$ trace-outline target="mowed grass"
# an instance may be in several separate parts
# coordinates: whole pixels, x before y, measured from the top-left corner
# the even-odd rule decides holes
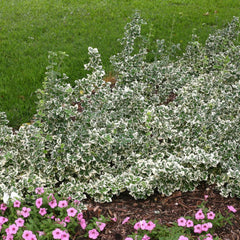
[[[70,56],[65,60],[62,71],[68,75],[70,84],[74,84],[74,80],[84,77],[86,73],[83,65],[88,62],[87,48],[90,46],[98,48],[102,56],[103,64],[106,72],[111,72],[111,67],[108,58],[121,50],[120,43],[116,40],[123,36],[125,25],[136,10],[140,11],[142,17],[148,24],[143,27],[143,34],[148,34],[151,28],[151,38],[152,43],[157,39],[165,39],[168,44],[175,43],[181,43],[181,50],[179,54],[183,52],[193,32],[199,36],[202,43],[206,40],[207,36],[215,30],[223,27],[235,16],[240,16],[240,0],[234,0],[223,1],[219,0],[107,0],[4,0],[0,2],[0,111],[4,111],[10,121],[9,125],[16,128],[25,122],[29,122],[36,110],[36,96],[35,91],[40,88],[45,76],[46,67],[48,63],[48,51],[64,51]]]

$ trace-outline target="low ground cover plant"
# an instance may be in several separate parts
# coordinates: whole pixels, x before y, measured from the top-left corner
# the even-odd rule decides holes
[[[23,124],[18,131],[14,132],[8,127],[5,113],[0,113],[0,197],[5,193],[17,192],[21,196],[30,197],[32,191],[41,184],[46,189],[81,200],[89,196],[96,201],[111,201],[112,197],[126,191],[136,199],[146,198],[156,190],[168,196],[176,190],[191,191],[202,181],[216,185],[222,195],[240,196],[239,151],[240,122],[239,105],[240,101],[239,60],[239,21],[236,17],[227,27],[209,36],[205,45],[201,45],[195,35],[186,49],[186,53],[176,61],[172,61],[170,56],[179,46],[174,44],[171,49],[166,49],[163,41],[157,41],[157,49],[154,62],[147,62],[146,38],[141,36],[141,27],[144,22],[137,12],[131,22],[126,25],[125,34],[121,42],[123,50],[110,59],[116,76],[116,84],[112,89],[109,83],[102,81],[105,75],[98,50],[89,46],[90,62],[84,66],[91,72],[84,78],[76,80],[74,88],[63,81],[68,77],[61,73],[60,63],[67,54],[49,52],[49,64],[43,86],[38,92],[38,109],[32,124]]]
[[[61,198],[56,194],[45,191],[43,187],[38,187],[30,199],[20,199],[18,195],[14,193],[10,198],[6,193],[4,197],[4,202],[0,204],[0,236],[6,240],[19,239],[30,240],[43,239],[41,240],[59,239],[63,240],[76,239],[83,237],[90,239],[98,239],[99,235],[105,228],[109,221],[117,222],[117,218],[107,218],[103,216],[99,218],[93,218],[89,221],[85,220],[83,212],[84,206],[80,201],[71,199],[71,197]],[[203,201],[198,210],[193,217],[188,216],[180,217],[170,228],[161,224],[157,221],[151,221],[143,219],[139,221],[126,217],[121,224],[133,224],[134,233],[124,239],[127,240],[172,239],[184,240],[193,239],[205,240],[220,239],[215,236],[215,229],[225,226],[227,222],[230,224],[236,210],[233,206],[228,206],[228,211],[223,217],[221,213],[215,213],[204,207],[207,201]],[[79,225],[82,231],[77,230]],[[205,200],[208,198],[205,195]]]

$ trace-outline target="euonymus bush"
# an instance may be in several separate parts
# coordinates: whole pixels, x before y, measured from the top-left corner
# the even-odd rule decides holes
[[[125,34],[121,42],[123,50],[110,59],[115,72],[117,81],[114,87],[103,80],[105,75],[97,49],[89,47],[90,62],[84,66],[90,71],[86,78],[76,80],[74,87],[66,83],[67,76],[60,73],[60,65],[66,53],[49,53],[49,63],[42,89],[38,91],[38,109],[31,124],[23,124],[18,131],[13,132],[7,124],[5,113],[0,113],[0,194],[14,191],[21,195],[30,193],[36,187],[43,186],[74,198],[83,199],[88,195],[99,201],[110,201],[113,196],[125,191],[137,199],[144,198],[152,194],[156,188],[162,194],[169,195],[176,190],[188,191],[193,189],[202,181],[216,185],[223,195],[240,196],[240,69],[239,22],[237,17],[224,29],[218,31],[207,39],[205,45],[201,45],[195,35],[187,47],[184,55],[173,61],[171,57],[178,45],[167,47],[162,39],[156,42],[155,60],[147,63],[147,39],[141,36],[141,27],[144,22],[136,12],[131,22],[126,25]]]

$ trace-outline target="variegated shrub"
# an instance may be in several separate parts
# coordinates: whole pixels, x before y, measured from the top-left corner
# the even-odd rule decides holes
[[[185,54],[173,62],[168,54],[169,49],[164,45],[164,41],[157,41],[157,49],[154,62],[147,62],[146,57],[148,53],[141,35],[142,20],[137,13],[125,29],[125,35],[122,41],[123,51],[110,59],[117,79],[116,86],[110,89],[110,84],[103,81],[105,75],[98,50],[94,48],[89,48],[90,61],[85,67],[92,72],[87,77],[75,81],[75,87],[62,82],[68,76],[59,74],[58,63],[67,54],[49,52],[50,62],[42,88],[38,93],[39,100],[37,113],[32,124],[24,124],[14,134],[9,126],[8,128],[5,113],[0,114],[0,173],[1,177],[0,188],[0,196],[4,192],[15,191],[23,195],[40,185],[53,189],[59,193],[82,199],[89,195],[97,201],[110,201],[113,196],[127,190],[136,199],[148,197],[157,189],[161,194],[169,195],[176,190],[188,191],[194,189],[202,180],[210,184],[214,183],[224,196],[233,195],[240,196],[240,71],[239,23],[237,17],[224,29],[210,36],[202,46],[194,35],[186,50]],[[143,43],[134,49],[135,39]]]

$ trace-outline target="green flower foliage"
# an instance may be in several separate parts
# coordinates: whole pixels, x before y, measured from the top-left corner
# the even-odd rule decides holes
[[[161,194],[170,195],[176,190],[187,191],[192,190],[202,181],[215,184],[224,196],[240,196],[240,80],[240,48],[238,44],[239,22],[236,18],[224,29],[210,35],[203,47],[197,40],[197,36],[193,35],[193,39],[186,48],[186,54],[172,62],[170,55],[178,46],[167,49],[163,41],[157,41],[157,51],[153,62],[146,62],[148,52],[146,48],[147,42],[141,35],[141,25],[144,23],[137,12],[131,22],[127,24],[122,42],[123,51],[111,58],[117,80],[114,89],[103,80],[105,73],[102,67],[100,55],[97,49],[89,47],[90,62],[84,67],[92,72],[85,78],[76,80],[74,87],[64,82],[67,76],[60,74],[60,64],[66,55],[62,52],[56,53],[50,52],[46,76],[42,89],[38,91],[38,110],[31,124],[24,124],[14,134],[8,126],[4,112],[0,116],[0,172],[1,178],[0,193],[14,191],[20,194],[31,191],[40,185],[50,189],[55,189],[61,194],[69,195],[73,198],[84,199],[87,193],[97,201],[111,201],[112,197],[126,190],[135,198],[139,199],[148,197],[157,189]]]

